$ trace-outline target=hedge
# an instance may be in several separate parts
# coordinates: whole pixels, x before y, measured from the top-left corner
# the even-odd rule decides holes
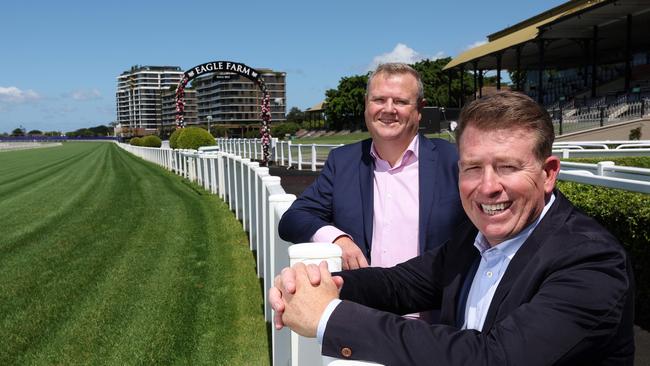
[[[598,221],[612,233],[621,243],[630,255],[636,284],[635,313],[635,323],[646,329],[650,329],[650,195],[646,194],[563,181],[559,181],[556,186],[581,210]],[[570,159],[570,161],[589,163],[594,163],[606,160],[613,161],[618,165],[643,167],[650,168],[650,157],[627,157],[623,158],[600,158]]]
[[[184,149],[193,149],[195,150],[202,146],[212,146],[216,144],[215,138],[206,130],[198,127],[187,127],[183,128],[176,140],[177,148]],[[171,147],[171,140],[170,145]]]
[[[130,139],[129,144],[135,146],[143,146],[143,142],[141,138],[139,137],[134,137]]]
[[[160,148],[162,144],[161,140],[158,136],[154,135],[148,135],[142,139],[142,146],[149,147],[153,147]]]
[[[279,124],[271,127],[271,132],[272,136],[282,139],[287,135],[294,135],[301,127],[296,123],[290,122]]]
[[[177,140],[183,130],[184,129],[177,129],[173,131],[169,138],[169,142],[170,148],[174,149],[178,148]]]

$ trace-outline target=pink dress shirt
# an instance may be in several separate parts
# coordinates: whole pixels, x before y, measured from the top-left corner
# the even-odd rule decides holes
[[[371,154],[375,160],[373,188],[373,226],[371,256],[371,267],[390,267],[419,255],[419,213],[418,138],[416,134],[402,156],[393,167],[379,156],[373,144],[371,148]],[[313,236],[311,241],[318,242],[333,242],[337,237],[347,234],[332,225],[321,227]]]

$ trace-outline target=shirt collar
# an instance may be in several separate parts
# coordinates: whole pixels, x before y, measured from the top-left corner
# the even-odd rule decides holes
[[[390,164],[385,160],[380,157],[375,147],[374,140],[371,144],[370,154],[375,161],[376,166],[385,166],[388,168],[386,170],[396,169],[402,166],[418,160],[419,154],[419,134],[416,134],[413,138],[400,158],[393,167],[390,167]]]
[[[501,253],[503,256],[507,256],[511,259],[537,226],[555,200],[555,195],[553,193],[543,209],[539,217],[532,223],[525,228],[518,234],[512,238],[504,241],[494,247],[491,248],[487,240],[481,232],[478,233],[475,240],[474,245],[478,250],[481,255],[488,251]]]

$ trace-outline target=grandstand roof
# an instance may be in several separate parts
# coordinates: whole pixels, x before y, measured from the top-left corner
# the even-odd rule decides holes
[[[571,0],[561,5],[488,36],[489,42],[464,52],[447,64],[445,70],[463,65],[468,69],[473,69],[475,62],[478,69],[497,69],[497,54],[501,55],[501,68],[512,70],[517,68],[517,48],[521,49],[520,69],[537,69],[539,65],[539,54],[538,41],[545,40],[544,62],[547,67],[560,68],[568,68],[588,63],[589,52],[585,47],[585,42],[594,38],[594,27],[598,26],[598,58],[601,63],[615,62],[624,60],[627,29],[627,15],[632,15],[631,42],[632,51],[650,48],[650,37],[645,36],[650,33],[650,3],[646,0]]]

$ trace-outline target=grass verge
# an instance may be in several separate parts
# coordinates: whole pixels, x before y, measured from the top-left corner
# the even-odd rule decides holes
[[[0,364],[173,364],[268,365],[268,347],[261,299],[252,256],[245,233],[223,202],[152,164],[144,162],[109,143],[67,143],[57,148],[8,152],[0,155],[0,330],[3,340],[0,349]]]

